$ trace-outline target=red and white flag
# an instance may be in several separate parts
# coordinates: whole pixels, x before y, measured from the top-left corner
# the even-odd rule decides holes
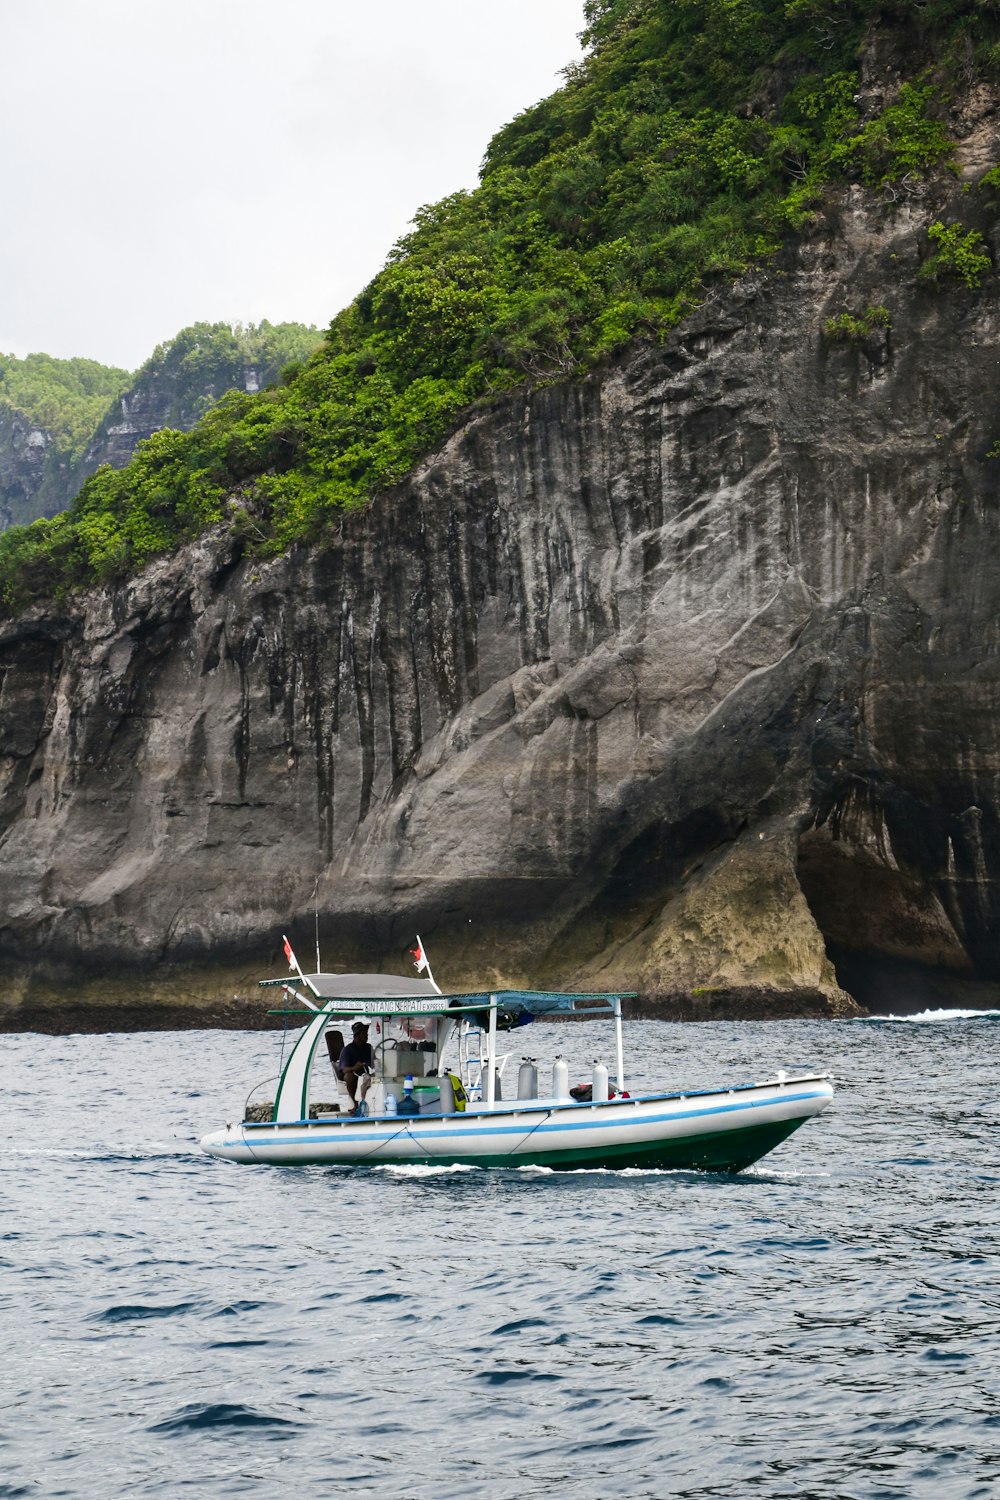
[[[283,950],[291,971],[301,971],[287,936],[283,935]]]
[[[411,948],[409,951],[414,961],[414,965],[418,973],[425,970],[430,971],[429,963],[423,951],[419,937],[418,935],[415,947]]]

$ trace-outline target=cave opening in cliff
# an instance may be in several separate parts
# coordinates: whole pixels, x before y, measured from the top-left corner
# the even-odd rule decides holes
[[[800,838],[797,868],[798,881],[823,938],[839,984],[872,1014],[911,1014],[934,1009],[981,1006],[996,994],[996,985],[975,975],[966,951],[930,882],[897,867],[890,849],[870,839],[863,842],[837,836],[837,825],[826,824],[809,830]]]

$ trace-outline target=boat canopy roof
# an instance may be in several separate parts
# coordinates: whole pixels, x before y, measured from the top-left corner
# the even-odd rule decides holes
[[[462,993],[445,997],[452,1008],[475,1009],[495,1008],[513,1014],[525,1014],[537,1017],[548,1015],[580,1013],[612,1013],[621,998],[634,998],[634,993],[626,992],[613,993],[597,992],[576,993],[527,990],[500,990],[491,992]]]
[[[354,1015],[361,1011],[371,1016],[426,1014],[448,1015],[460,1011],[486,1011],[494,1009],[515,1017],[538,1017],[561,1014],[613,1014],[623,998],[634,998],[634,991],[573,993],[526,990],[500,990],[441,994],[429,981],[390,975],[342,975],[314,974],[260,982],[262,986],[282,987],[287,993],[296,994],[295,984],[304,981],[324,1010],[336,1015]]]
[[[314,997],[322,1001],[333,999],[365,1000],[369,998],[422,997],[439,998],[440,992],[430,981],[414,977],[369,973],[353,974],[312,973],[314,974],[292,975],[287,979],[259,981],[262,987],[273,986],[288,987],[304,981]]]

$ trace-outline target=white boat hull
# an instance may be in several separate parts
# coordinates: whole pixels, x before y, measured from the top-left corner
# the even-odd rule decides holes
[[[770,1151],[804,1122],[827,1107],[834,1093],[828,1078],[812,1075],[711,1092],[646,1096],[595,1103],[524,1102],[443,1115],[395,1116],[231,1125],[202,1139],[202,1148],[215,1157],[244,1164],[374,1166],[422,1163],[488,1167],[547,1166],[564,1170],[583,1167],[666,1167],[738,1172]]]

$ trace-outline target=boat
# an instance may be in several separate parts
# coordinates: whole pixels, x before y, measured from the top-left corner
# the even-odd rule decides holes
[[[283,990],[283,1004],[271,1013],[305,1023],[279,1076],[274,1099],[263,1106],[246,1102],[243,1118],[203,1137],[201,1147],[213,1157],[241,1164],[363,1167],[423,1164],[488,1168],[546,1167],[558,1170],[647,1168],[736,1173],[756,1162],[831,1103],[833,1089],[829,1075],[779,1073],[765,1081],[708,1090],[632,1093],[625,1086],[622,1004],[629,994],[505,990],[444,994],[435,983],[417,942],[428,979],[379,974],[297,973],[297,979],[260,981]],[[518,1070],[517,1098],[503,1098],[503,1073],[513,1054],[500,1052],[501,1042],[510,1031],[537,1019],[609,1017],[615,1021],[616,1076],[598,1061],[589,1082],[570,1091],[565,1060],[553,1061],[549,1086],[540,1093],[536,1063],[526,1058]],[[356,1107],[336,1074],[345,1029],[358,1020],[369,1027],[376,1068],[367,1097]],[[317,1089],[337,1095],[330,1103],[313,1102]]]

